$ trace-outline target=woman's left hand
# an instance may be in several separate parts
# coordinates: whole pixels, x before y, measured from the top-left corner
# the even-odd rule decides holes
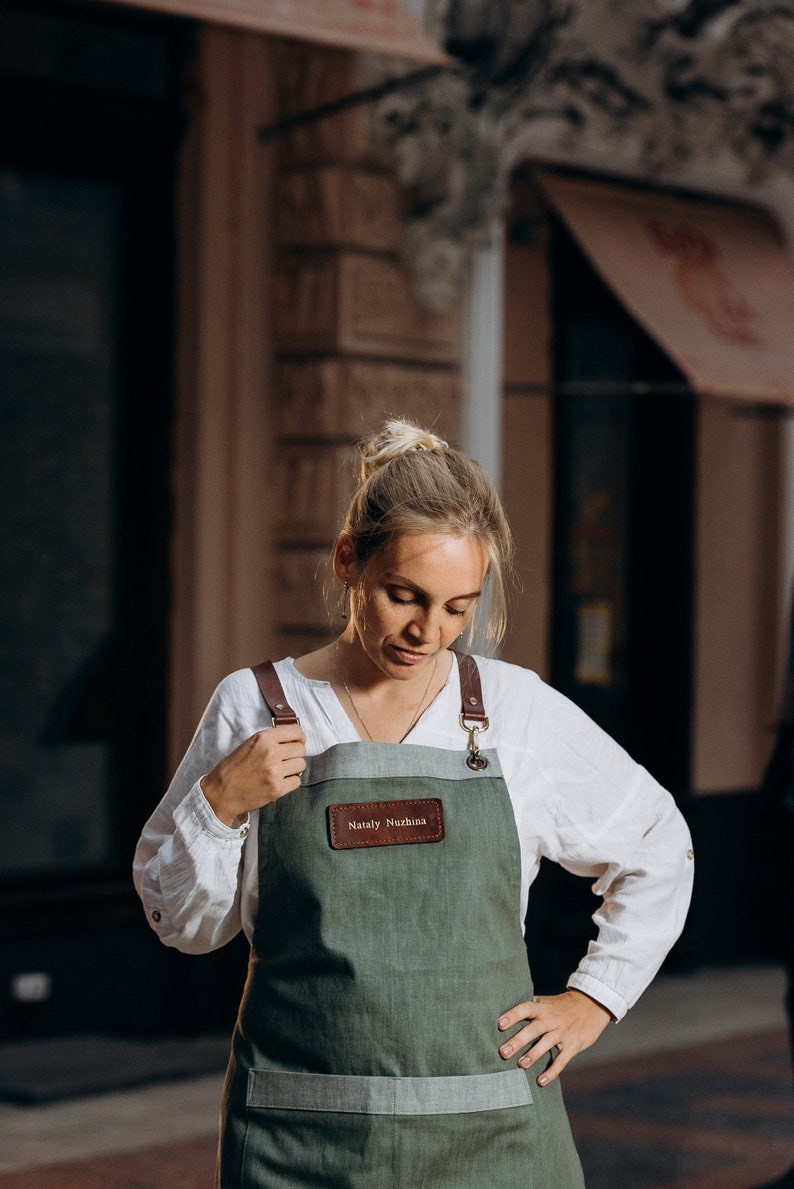
[[[499,1048],[500,1055],[506,1060],[519,1052],[518,1065],[525,1069],[556,1047],[557,1052],[551,1064],[537,1080],[541,1087],[555,1080],[576,1054],[588,1048],[595,1042],[612,1018],[611,1012],[581,991],[570,989],[560,995],[540,997],[517,1005],[499,1018],[498,1027],[502,1032],[526,1020],[525,1025]],[[531,1050],[522,1053],[531,1044]]]

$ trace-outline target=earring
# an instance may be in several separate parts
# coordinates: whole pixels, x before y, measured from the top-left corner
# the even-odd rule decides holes
[[[341,618],[346,621],[348,618],[349,583],[345,580],[344,585],[344,591],[341,612]]]

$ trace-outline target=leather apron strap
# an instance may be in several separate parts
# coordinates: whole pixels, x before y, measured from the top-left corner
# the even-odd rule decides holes
[[[468,654],[454,652],[458,659],[461,689],[461,715],[464,719],[475,721],[481,724],[480,729],[486,729],[487,717],[483,703],[480,676],[478,667],[473,657]]]
[[[288,704],[283,688],[271,661],[266,661],[252,667],[253,672],[264,700],[270,711],[272,718],[273,726],[292,725],[299,723],[299,718]]]
[[[478,758],[477,733],[488,728],[488,721],[483,702],[479,670],[473,657],[467,654],[454,652],[458,660],[461,691],[461,703],[460,724],[470,735],[470,759]],[[251,668],[264,700],[270,711],[274,726],[296,724],[300,719],[290,707],[272,661],[267,660]]]
[[[488,730],[489,720],[484,708],[479,670],[474,658],[467,654],[456,653],[459,663],[462,705],[459,720],[461,728],[469,734],[469,753],[466,760],[467,766],[474,771],[482,771],[488,767],[488,760],[480,753],[478,740],[479,732]]]

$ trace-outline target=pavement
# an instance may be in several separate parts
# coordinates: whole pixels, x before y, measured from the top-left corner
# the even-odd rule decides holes
[[[16,1172],[48,1163],[68,1162],[113,1153],[133,1152],[163,1144],[215,1136],[223,1075],[217,1074],[34,1107],[0,1103],[0,1173]],[[575,1059],[579,1068],[712,1042],[719,1045],[729,1039],[787,1027],[783,1003],[785,984],[783,972],[775,966],[705,969],[689,975],[673,974],[659,976],[624,1021],[609,1027],[595,1046]]]

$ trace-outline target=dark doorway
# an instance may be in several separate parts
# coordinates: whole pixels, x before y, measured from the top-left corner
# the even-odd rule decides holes
[[[564,227],[555,222],[552,253],[555,341],[555,499],[552,681],[683,802],[689,789],[694,495],[695,398],[675,366],[611,293]],[[596,904],[587,883],[545,863],[533,896],[534,912],[530,932],[540,936],[535,972],[539,988],[561,988],[594,933],[590,918]]]
[[[5,111],[0,138],[0,399],[2,406],[0,523],[4,545],[4,577],[0,611],[0,787],[4,826],[0,841],[0,917],[4,934],[0,1031],[5,1035],[102,1027],[112,998],[116,1029],[135,1019],[135,952],[124,932],[133,910],[129,873],[133,844],[147,805],[163,781],[168,593],[169,467],[172,405],[174,180],[181,125],[179,93],[185,26],[82,5],[0,4],[0,101]]]
[[[680,372],[605,286],[567,232],[558,225],[554,247],[556,401],[555,406],[555,575],[552,680],[678,797],[686,795],[689,783],[690,685],[693,564],[695,399]]]

